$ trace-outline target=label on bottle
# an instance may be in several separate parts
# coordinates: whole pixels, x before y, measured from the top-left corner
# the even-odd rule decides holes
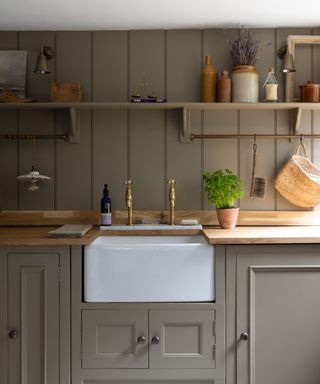
[[[101,216],[101,225],[111,225],[112,223],[112,214],[110,213],[102,213]]]

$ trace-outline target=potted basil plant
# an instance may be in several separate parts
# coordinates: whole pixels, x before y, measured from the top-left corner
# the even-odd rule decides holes
[[[243,195],[243,188],[242,183],[238,176],[234,174],[226,168],[225,170],[218,170],[214,172],[208,172],[203,175],[203,179],[205,183],[205,190],[207,194],[209,202],[215,205],[218,219],[220,226],[226,229],[235,228],[239,212],[239,208],[235,208],[235,204]]]

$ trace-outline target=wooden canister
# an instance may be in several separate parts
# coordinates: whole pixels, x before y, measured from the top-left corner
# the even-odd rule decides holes
[[[213,67],[211,61],[211,57],[212,56],[209,55],[205,56],[205,65],[201,73],[201,102],[215,102],[216,100],[217,73],[216,71]]]
[[[308,102],[313,103],[320,102],[320,84],[316,84],[311,82],[312,81],[308,81],[306,84],[300,85],[299,89],[300,87],[301,102]]]
[[[231,79],[230,79],[228,71],[224,70],[222,73],[221,77],[218,81],[217,97],[217,101],[220,102],[227,103],[231,102]]]

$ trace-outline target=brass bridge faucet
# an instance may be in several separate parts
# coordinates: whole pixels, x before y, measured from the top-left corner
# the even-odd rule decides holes
[[[169,181],[168,179],[169,189],[169,205],[170,209],[169,224],[171,225],[175,225],[175,205],[176,195],[175,188],[176,182],[174,179],[170,179]]]
[[[133,184],[131,180],[128,180],[123,183],[126,185],[126,203],[128,211],[128,218],[127,225],[133,225],[133,207],[132,188],[132,184]]]

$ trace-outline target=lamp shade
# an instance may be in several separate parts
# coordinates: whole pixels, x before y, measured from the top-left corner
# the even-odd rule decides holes
[[[35,66],[34,73],[41,74],[47,74],[51,72],[48,69],[46,56],[44,55],[42,51],[41,51],[37,58],[37,60]]]
[[[295,72],[296,71],[294,62],[292,54],[287,51],[284,57],[281,69],[282,72],[285,73]]]

